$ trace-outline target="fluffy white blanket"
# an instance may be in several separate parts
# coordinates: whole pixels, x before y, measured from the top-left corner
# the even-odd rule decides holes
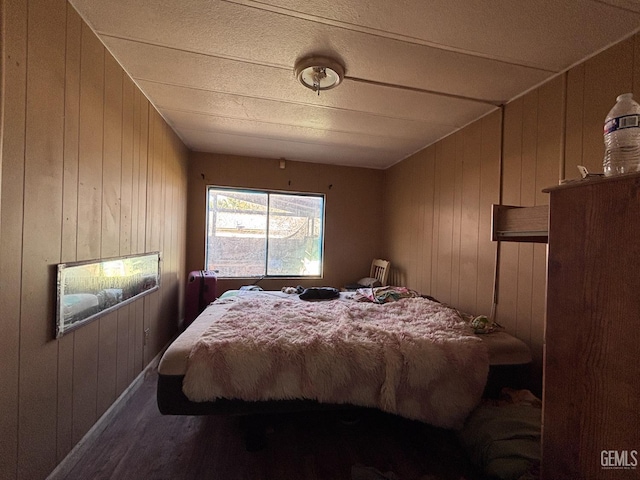
[[[343,403],[371,407],[446,428],[460,428],[466,417],[479,402],[488,374],[488,354],[483,343],[452,308],[421,298],[409,298],[381,305],[344,301],[307,302],[264,295],[233,298],[233,305],[204,332],[191,351],[183,384],[183,392],[191,401],[207,401],[224,398],[254,401],[278,399],[312,399],[325,403]]]

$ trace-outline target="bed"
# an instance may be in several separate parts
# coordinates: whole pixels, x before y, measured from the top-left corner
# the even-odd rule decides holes
[[[337,299],[312,302],[300,300],[298,296],[279,292],[256,292],[244,291],[225,296],[210,305],[165,351],[159,364],[157,399],[161,413],[183,415],[269,413],[358,407],[373,408],[444,428],[459,428],[485,392],[490,368],[529,364],[531,356],[526,344],[503,332],[476,335],[456,311],[446,306],[421,297],[394,299],[383,304],[355,301],[353,293],[342,292]],[[383,317],[369,317],[375,313],[383,312]]]

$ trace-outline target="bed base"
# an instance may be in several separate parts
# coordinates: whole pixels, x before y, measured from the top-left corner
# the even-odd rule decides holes
[[[325,404],[312,400],[283,400],[261,401],[248,401],[228,399],[219,399],[215,401],[203,402],[194,402],[189,400],[182,391],[183,375],[166,375],[158,374],[157,403],[160,412],[165,415],[219,415],[242,416],[242,425],[245,448],[250,452],[262,450],[267,446],[266,426],[268,416],[275,414],[288,414],[304,412],[349,411],[359,410],[366,411],[372,409],[345,404]]]
[[[327,404],[307,399],[285,400],[251,401],[228,399],[219,399],[215,401],[201,402],[190,401],[183,393],[182,388],[183,375],[166,375],[158,374],[157,402],[160,413],[167,415],[251,415],[281,413],[289,413],[315,411],[344,410],[360,409],[365,408],[347,404]]]
[[[215,401],[201,402],[190,401],[184,394],[182,390],[183,375],[168,375],[158,374],[157,401],[159,411],[164,415],[253,415],[279,413],[288,413],[317,411],[367,409],[349,404],[327,404],[307,399],[259,401],[248,401],[229,399],[219,399]],[[510,387],[516,389],[529,388],[530,363],[515,365],[491,365],[483,397],[488,398],[497,398],[500,394],[500,390],[504,387]]]

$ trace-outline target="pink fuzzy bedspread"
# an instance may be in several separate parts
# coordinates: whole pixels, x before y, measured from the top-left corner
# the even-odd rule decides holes
[[[488,354],[483,343],[453,309],[422,298],[409,298],[382,305],[349,301],[304,302],[296,299],[257,295],[235,298],[226,312],[206,330],[191,351],[183,384],[183,392],[192,401],[207,401],[224,398],[254,401],[280,399],[312,399],[325,403],[344,403],[375,408],[445,428],[460,428],[466,417],[479,402],[488,374]]]

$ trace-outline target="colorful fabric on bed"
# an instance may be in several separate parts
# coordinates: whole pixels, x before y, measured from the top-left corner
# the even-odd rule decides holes
[[[489,366],[486,346],[452,308],[421,298],[407,298],[384,304],[363,303],[351,301],[308,302],[264,295],[231,298],[232,306],[203,333],[191,351],[183,384],[183,392],[191,401],[208,401],[224,398],[253,401],[304,398],[326,403],[350,404],[371,407],[446,428],[460,428],[466,417],[479,402],[486,380]]]
[[[415,298],[420,296],[418,293],[405,287],[384,286],[384,287],[361,288],[357,289],[353,300],[377,303],[385,303],[399,300],[403,298]]]

